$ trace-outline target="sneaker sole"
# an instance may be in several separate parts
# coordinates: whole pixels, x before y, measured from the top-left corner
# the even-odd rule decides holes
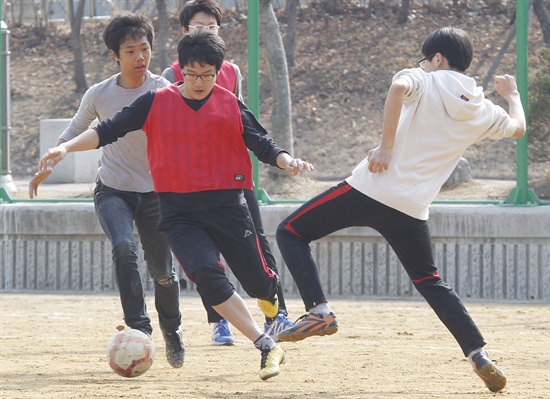
[[[265,300],[259,299],[257,301],[259,307],[264,314],[265,315],[270,318],[275,318],[277,315],[279,311],[278,299],[277,298],[273,304],[269,300]]]
[[[507,380],[504,374],[496,367],[492,364],[487,364],[479,370],[475,370],[477,374],[483,381],[487,387],[491,392],[498,392],[505,388]]]
[[[212,346],[234,346],[235,344],[235,342],[233,341],[222,342],[218,342],[212,341]]]
[[[320,330],[299,332],[289,333],[281,332],[278,336],[278,340],[284,342],[294,342],[299,341],[312,336],[322,336],[335,334],[338,330],[338,326],[331,326]]]
[[[183,367],[184,363],[184,360],[180,361],[171,361],[167,359],[168,362],[172,368],[179,368]]]

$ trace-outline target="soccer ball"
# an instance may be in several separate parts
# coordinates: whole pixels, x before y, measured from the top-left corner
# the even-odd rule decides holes
[[[133,329],[125,329],[116,333],[109,342],[107,348],[107,361],[112,370],[118,374],[125,377],[136,377],[145,373],[152,366],[155,350],[155,345],[149,336],[139,330]]]

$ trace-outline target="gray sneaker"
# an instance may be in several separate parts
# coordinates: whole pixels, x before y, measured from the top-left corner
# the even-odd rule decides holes
[[[468,360],[472,365],[475,372],[480,377],[491,392],[498,392],[505,388],[507,380],[504,374],[488,357],[486,351],[481,351],[472,356],[472,358]]]

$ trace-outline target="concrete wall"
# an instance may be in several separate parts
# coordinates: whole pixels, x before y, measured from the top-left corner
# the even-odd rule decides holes
[[[48,183],[91,183],[95,182],[101,154],[101,149],[90,150],[90,151],[70,153],[64,158],[63,163],[56,167],[48,178]],[[50,148],[55,146],[60,136],[70,123],[71,119],[46,119],[40,121],[40,155],[44,154]],[[97,125],[98,121],[96,120],[89,126],[93,127]]]
[[[543,302],[550,302],[550,207],[456,206],[440,205],[432,207],[430,225],[437,264],[444,279],[451,284],[462,297]],[[64,203],[42,204],[17,203],[13,204],[0,204],[0,290],[76,290],[109,291],[116,290],[110,252],[110,245],[99,225],[92,203]],[[319,262],[320,274],[327,293],[331,297],[356,297],[379,296],[404,297],[418,296],[393,251],[376,232],[368,228],[350,228],[338,232],[312,244],[312,249]],[[265,230],[271,242],[279,267],[283,286],[288,296],[298,296],[298,292],[277,248],[274,235],[277,224],[297,206],[262,206]],[[142,253],[140,249],[141,265],[146,289],[153,289],[146,273]],[[230,276],[238,290],[242,293],[238,282]],[[187,290],[194,291],[194,284],[188,284]]]

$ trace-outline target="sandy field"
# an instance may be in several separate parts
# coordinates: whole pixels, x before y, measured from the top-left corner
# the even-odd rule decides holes
[[[183,368],[173,369],[168,365],[151,295],[147,298],[149,311],[154,321],[153,338],[157,346],[155,362],[148,372],[138,378],[126,379],[112,372],[106,362],[105,350],[108,341],[122,320],[118,295],[87,293],[72,294],[0,293],[0,398],[5,399],[127,398],[146,399],[176,398],[265,399],[317,398],[322,399],[426,399],[431,398],[462,399],[500,397],[514,399],[550,399],[550,307],[546,304],[491,303],[466,301],[467,306],[485,336],[490,357],[507,373],[508,387],[499,394],[490,393],[471,369],[454,340],[427,305],[422,300],[333,300],[330,305],[339,318],[340,331],[329,337],[313,337],[297,343],[281,343],[287,354],[279,376],[263,382],[257,377],[261,354],[235,330],[237,344],[231,347],[214,347],[210,345],[211,330],[198,296],[181,296],[186,357]],[[291,298],[288,308],[293,319],[303,313],[302,302]],[[261,323],[262,316],[253,300],[246,299],[254,316]]]

